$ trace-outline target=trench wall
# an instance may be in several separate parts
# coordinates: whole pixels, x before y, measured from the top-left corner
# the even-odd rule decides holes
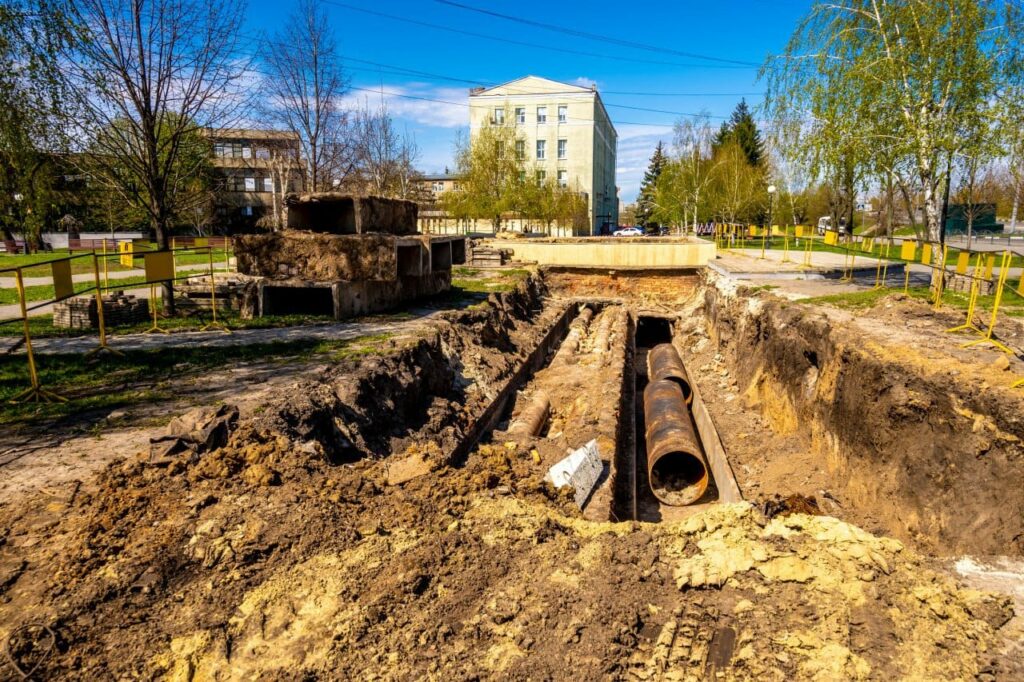
[[[813,450],[821,455],[842,503],[867,512],[887,534],[911,541],[935,553],[1024,554],[1024,460],[1021,444],[1024,428],[1020,397],[1007,389],[987,387],[939,368],[929,372],[899,350],[866,341],[849,328],[832,325],[822,313],[774,300],[736,296],[716,287],[712,278],[703,295],[709,335],[730,362],[739,385],[776,431],[787,433],[801,430],[809,435]]]

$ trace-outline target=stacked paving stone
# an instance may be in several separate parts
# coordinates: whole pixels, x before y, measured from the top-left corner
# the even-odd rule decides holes
[[[121,290],[103,297],[103,306],[105,324],[109,326],[133,325],[146,321],[149,317],[148,299],[124,294]],[[70,298],[55,304],[53,323],[55,327],[78,329],[98,328],[98,319],[95,296],[90,295]]]
[[[499,267],[503,266],[511,255],[510,250],[485,247],[475,247],[471,252],[469,265],[476,267]]]

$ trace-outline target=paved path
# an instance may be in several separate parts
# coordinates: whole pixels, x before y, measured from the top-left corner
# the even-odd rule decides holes
[[[399,320],[372,320],[263,329],[241,329],[228,334],[219,331],[116,335],[108,337],[110,347],[121,350],[151,350],[170,347],[199,348],[314,340],[348,340],[368,335],[410,333],[426,328],[427,322],[442,311],[430,309],[415,309],[407,311],[412,317]],[[95,336],[32,339],[34,353],[41,354],[84,353],[97,346],[99,339]],[[0,344],[14,344],[18,339],[11,337],[1,340]],[[17,352],[22,353],[24,349],[20,347]]]

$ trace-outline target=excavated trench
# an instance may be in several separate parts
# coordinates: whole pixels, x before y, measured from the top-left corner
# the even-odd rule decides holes
[[[689,273],[670,278],[636,273],[606,277],[555,272],[531,278],[515,292],[492,296],[486,306],[451,315],[437,334],[390,355],[362,363],[354,379],[352,367],[339,367],[327,379],[305,388],[260,421],[260,431],[283,433],[298,441],[315,441],[334,463],[386,457],[395,485],[441,466],[463,466],[479,448],[501,447],[534,461],[539,475],[593,440],[601,460],[602,474],[583,506],[584,517],[596,520],[672,521],[713,503],[749,500],[769,505],[781,498],[807,498],[813,509],[881,530],[931,552],[975,551],[1018,555],[1024,553],[1024,503],[1001,482],[1021,476],[1019,414],[979,402],[968,386],[954,389],[904,365],[859,350],[851,332],[785,306],[736,295]],[[660,397],[650,392],[649,357],[654,347],[670,348],[690,386],[678,390],[685,404],[663,380]],[[673,433],[664,452],[648,453],[649,436],[659,429]],[[670,425],[650,419],[652,404]]]
[[[317,380],[301,383],[241,420],[223,447],[155,460],[145,456],[115,464],[64,504],[25,504],[3,510],[1,622],[50,627],[55,652],[38,667],[39,678],[302,679],[360,678],[375,670],[415,679],[435,676],[650,679],[682,669],[703,680],[728,667],[737,679],[970,678],[987,662],[977,658],[1006,620],[1004,605],[960,594],[888,534],[926,554],[1024,554],[1024,502],[1019,493],[1024,418],[1015,397],[915,365],[841,322],[688,273],[561,273],[550,270],[471,308],[445,314],[406,338],[382,341],[379,354],[335,360]],[[588,494],[543,482],[551,467],[584,448],[601,463]],[[8,655],[27,664],[45,630],[19,630]],[[870,532],[830,519],[781,513],[795,510],[838,517]]]

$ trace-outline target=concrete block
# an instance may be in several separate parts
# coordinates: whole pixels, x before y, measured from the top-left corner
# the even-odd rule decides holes
[[[601,476],[603,468],[596,440],[592,440],[582,447],[576,450],[550,468],[544,480],[549,482],[559,488],[570,485],[574,488],[574,501],[582,509]]]
[[[287,225],[289,229],[344,235],[380,233],[398,235],[417,234],[417,222],[418,206],[414,202],[376,197],[358,197],[335,192],[320,192],[300,195],[290,194],[284,198],[287,209]]]

